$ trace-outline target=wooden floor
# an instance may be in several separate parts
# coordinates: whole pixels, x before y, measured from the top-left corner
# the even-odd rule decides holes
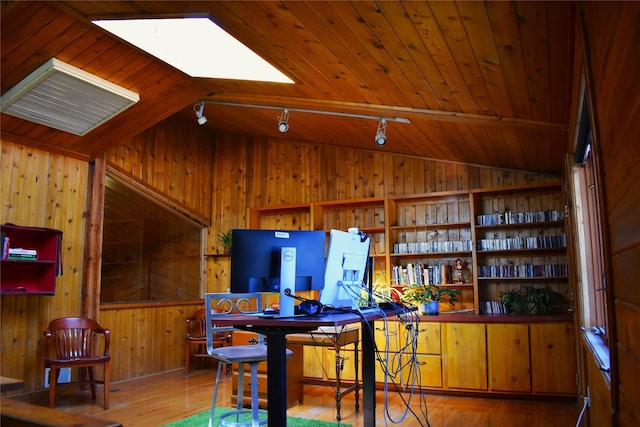
[[[59,387],[56,409],[118,421],[126,427],[140,427],[159,426],[209,409],[212,398],[215,370],[205,369],[195,369],[187,378],[181,370],[112,384],[109,410],[104,410],[102,404],[101,387],[95,404],[91,399],[89,391],[82,390],[76,385]],[[471,426],[476,427],[566,427],[575,426],[579,410],[576,404],[563,402],[542,402],[454,397],[426,395],[428,424],[423,415],[418,418],[410,414],[398,424],[404,427],[420,426],[447,427]],[[305,385],[305,402],[289,409],[288,415],[335,421],[335,402],[331,387]],[[363,427],[363,414],[355,412],[353,392],[343,398],[343,423],[358,427]],[[390,394],[388,398],[388,409],[393,419],[400,420],[406,406],[398,394]],[[47,406],[47,393],[40,392],[19,396],[15,399]],[[384,422],[384,392],[377,391],[377,426],[392,425]],[[230,407],[230,376],[223,380],[220,390],[220,400],[224,406]],[[411,403],[411,408],[420,413],[419,399],[416,395]]]

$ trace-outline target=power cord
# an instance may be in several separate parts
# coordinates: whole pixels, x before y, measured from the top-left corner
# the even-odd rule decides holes
[[[576,422],[576,427],[580,427],[580,425],[582,422],[585,413],[590,404],[589,389],[587,386],[587,394],[584,398],[584,402],[583,407],[578,417],[577,424]]]

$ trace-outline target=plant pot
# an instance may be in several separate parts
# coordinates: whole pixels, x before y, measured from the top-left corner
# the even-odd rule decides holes
[[[230,255],[231,253],[231,247],[229,246],[225,246],[224,245],[223,250],[224,255]]]
[[[436,301],[431,301],[427,302],[424,302],[420,304],[421,313],[424,315],[438,315],[439,313],[439,309],[438,302]]]

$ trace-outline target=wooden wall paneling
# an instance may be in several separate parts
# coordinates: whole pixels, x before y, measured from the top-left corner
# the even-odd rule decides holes
[[[605,197],[605,213],[608,240],[605,244],[609,251],[611,274],[608,288],[612,290],[615,303],[608,305],[616,324],[610,325],[611,331],[612,380],[611,403],[621,425],[634,425],[640,422],[636,381],[638,366],[637,340],[630,339],[628,327],[638,322],[639,304],[636,290],[630,292],[632,279],[640,274],[640,267],[637,262],[640,243],[640,233],[637,226],[638,204],[632,201],[639,194],[640,184],[637,162],[640,157],[636,148],[629,145],[629,141],[637,140],[640,130],[637,121],[639,106],[637,101],[640,92],[635,75],[640,68],[640,61],[637,55],[630,55],[640,44],[640,36],[637,31],[638,3],[617,2],[607,6],[597,4],[580,4],[580,12],[584,17],[588,74],[592,98],[596,103],[592,106],[595,117],[596,136],[594,151],[600,155]]]
[[[394,178],[393,182],[393,186],[395,194],[405,194],[404,187],[404,177],[405,173],[404,160],[402,156],[397,156],[393,155],[393,163],[391,170]]]
[[[621,298],[618,298],[615,305],[616,315],[616,323],[619,371],[619,376],[623,379],[619,388],[620,410],[620,420],[626,420],[626,423],[621,423],[621,425],[633,425],[635,402],[638,402],[640,398],[640,387],[637,381],[625,381],[626,378],[634,378],[639,368],[638,358],[640,354],[640,346],[637,337],[637,331],[640,324],[640,307],[636,304],[625,301]]]
[[[42,389],[44,375],[41,363],[42,351],[42,333],[52,318],[81,313],[79,277],[82,273],[83,238],[76,237],[84,232],[86,196],[87,167],[84,162],[3,141],[0,141],[0,163],[2,190],[0,194],[1,201],[0,222],[9,222],[19,225],[55,228],[63,230],[63,275],[57,279],[56,294],[52,297],[17,295],[3,295],[0,299],[0,321],[3,333],[0,338],[2,353],[0,369],[3,373],[25,379],[25,391]]]
[[[171,118],[109,150],[107,158],[109,164],[133,177],[138,182],[142,182],[179,206],[194,212],[207,223],[211,217],[211,192],[206,191],[211,188],[211,172],[213,164],[213,145],[211,141],[211,131],[194,126],[192,122],[181,118]]]

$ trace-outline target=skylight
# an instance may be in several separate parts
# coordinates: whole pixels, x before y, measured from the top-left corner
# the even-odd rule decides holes
[[[155,19],[94,20],[93,23],[193,77],[215,78],[284,83],[295,83],[251,50],[207,18],[165,18]]]

